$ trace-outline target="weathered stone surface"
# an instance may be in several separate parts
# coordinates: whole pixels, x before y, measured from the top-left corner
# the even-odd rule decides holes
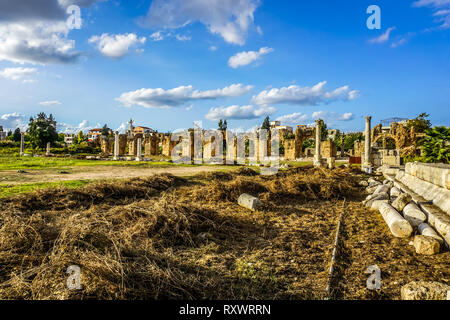
[[[447,293],[450,289],[450,286],[442,283],[436,282],[432,282],[420,281],[416,282],[414,281],[404,285],[401,289],[401,296],[402,300],[447,300]]]
[[[368,186],[368,182],[363,180],[361,181],[360,181],[359,185],[364,186],[362,187],[367,187]]]
[[[422,223],[426,221],[426,217],[425,213],[420,210],[418,206],[414,203],[409,203],[404,207],[403,212],[404,217],[412,226],[413,227],[417,227]]]
[[[386,193],[379,193],[377,194],[372,194],[367,197],[366,200],[363,201],[363,205],[364,205],[367,207],[371,208],[374,202],[374,201],[381,200],[389,200],[389,195]]]
[[[239,205],[254,211],[263,204],[262,203],[258,198],[257,198],[248,194],[244,194],[246,193],[243,194],[242,193],[238,199],[238,203]]]
[[[441,245],[443,245],[443,241],[444,241],[431,226],[426,223],[423,223],[418,226],[418,230],[420,234],[426,236],[436,239],[440,244]]]
[[[390,201],[386,199],[384,200],[375,200],[371,201],[371,207],[370,205],[371,210],[378,211],[379,211],[379,209],[384,203],[388,204],[389,202]]]
[[[450,246],[450,216],[442,211],[436,207],[432,205],[426,204],[420,204],[420,206],[426,214],[428,218],[428,224],[433,227],[438,233],[445,241]]]
[[[407,204],[411,202],[412,198],[411,195],[410,195],[406,193],[402,193],[402,194],[398,196],[394,202],[392,203],[392,207],[396,209],[397,211],[402,212],[404,208]]]
[[[416,253],[420,254],[429,255],[433,255],[439,253],[440,248],[440,244],[439,243],[436,239],[422,235],[416,235],[414,238],[414,245],[416,252]]]
[[[386,193],[389,192],[389,186],[387,185],[380,185],[375,189],[374,194],[382,193]]]
[[[409,237],[413,231],[413,229],[408,221],[403,218],[389,203],[384,203],[380,205],[379,210],[383,218],[387,224],[392,234],[397,237]]]
[[[450,165],[446,164],[437,164],[410,162],[405,165],[405,173],[416,177],[422,180],[426,181],[443,188],[450,189]]]
[[[378,187],[378,185],[370,186],[370,185],[366,188],[366,192],[370,194],[374,193],[375,191]]]
[[[396,187],[392,187],[390,191],[390,196],[393,197],[397,197],[401,194],[401,190]]]
[[[399,171],[396,176],[395,179],[403,184],[413,191],[429,201],[432,201],[434,205],[435,205],[449,215],[450,215],[450,190],[420,179],[414,176],[407,174],[403,171]]]

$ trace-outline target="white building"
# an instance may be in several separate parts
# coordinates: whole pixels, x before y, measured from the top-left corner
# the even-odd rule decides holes
[[[3,126],[0,126],[0,141],[5,140],[7,136],[7,131],[6,133],[3,129]]]

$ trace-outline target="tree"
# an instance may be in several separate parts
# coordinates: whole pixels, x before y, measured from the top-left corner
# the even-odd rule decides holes
[[[425,113],[421,113],[415,118],[408,121],[407,126],[409,128],[414,127],[414,128],[417,133],[422,133],[429,129],[431,129],[431,123],[429,119],[428,121],[429,114]]]
[[[265,129],[269,131],[270,129],[270,120],[269,116],[266,116],[266,117],[263,122],[261,126],[261,129]]]
[[[224,120],[220,119],[218,123],[218,128],[219,130],[224,132],[225,131],[227,130],[227,120]]]
[[[435,127],[432,129],[427,129],[425,132],[426,136],[424,137],[424,141],[422,149],[425,162],[437,162],[450,163],[450,127],[441,126],[439,127]]]
[[[7,134],[7,137],[13,136],[11,135],[13,134],[11,130],[9,130]]]
[[[82,131],[78,131],[80,132],[78,133],[76,138],[74,142],[74,144],[78,145],[85,141],[86,141],[87,138],[86,137],[83,133]]]
[[[106,123],[102,128],[102,130],[101,135],[106,136],[108,136],[111,130],[110,129],[107,125]]]
[[[16,142],[20,142],[21,140],[21,132],[20,128],[16,128],[12,136],[12,140]]]
[[[48,118],[45,113],[39,113],[35,118],[31,117],[29,123],[29,127],[27,131],[29,140],[31,145],[34,149],[39,148],[42,150],[45,148],[48,142],[53,143],[58,140],[58,135],[54,126],[54,119],[51,114]]]

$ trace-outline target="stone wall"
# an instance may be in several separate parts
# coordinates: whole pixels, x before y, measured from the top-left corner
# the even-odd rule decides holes
[[[334,157],[334,159],[337,155],[337,147],[335,143],[331,140],[325,140],[327,141],[322,141],[321,146],[321,154],[322,158],[327,158]]]

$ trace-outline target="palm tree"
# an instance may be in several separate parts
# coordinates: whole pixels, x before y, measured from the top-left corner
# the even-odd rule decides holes
[[[435,127],[432,129],[428,129],[425,131],[426,135],[424,141],[422,151],[426,162],[437,162],[450,163],[450,127],[441,126],[439,127]]]

